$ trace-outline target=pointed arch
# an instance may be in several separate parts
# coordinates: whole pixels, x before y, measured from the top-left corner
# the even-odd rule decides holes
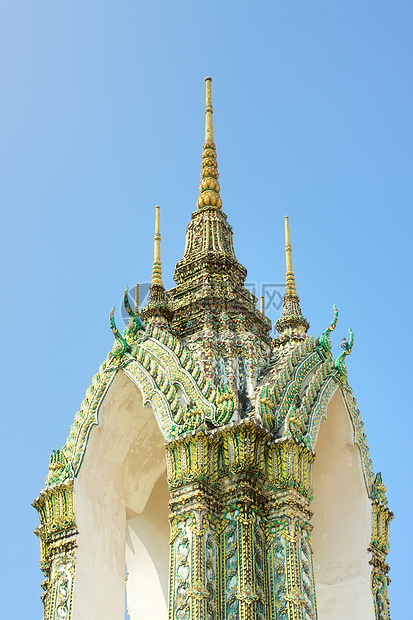
[[[311,507],[314,514],[312,521],[314,527],[312,541],[314,556],[314,569],[317,597],[318,620],[346,620],[354,615],[355,608],[360,619],[367,620],[375,620],[371,591],[370,578],[371,568],[369,564],[370,556],[368,551],[371,535],[371,502],[364,474],[361,453],[357,445],[353,424],[342,389],[337,389],[327,405],[327,414],[320,426],[315,447],[316,457],[313,471],[314,499]]]
[[[152,409],[144,406],[142,394],[136,385],[122,372],[118,372],[107,392],[99,413],[99,425],[92,427],[80,471],[74,481],[76,504],[76,522],[78,530],[76,557],[76,574],[73,605],[73,617],[96,617],[109,620],[124,620],[125,599],[125,550],[127,529],[131,530],[130,523],[146,513],[146,519],[151,513],[150,504],[153,491],[160,479],[165,479],[166,464],[163,438]],[[150,588],[159,593],[159,582],[164,584],[169,558],[169,526],[166,518],[162,533],[159,555],[163,553],[163,560],[152,564],[152,576],[145,585],[150,598]],[[132,567],[136,574],[133,578],[137,584],[145,573],[138,570],[140,564],[147,563],[154,549],[148,549],[149,539],[139,535],[139,528],[133,528],[141,547],[140,557],[136,557]]]

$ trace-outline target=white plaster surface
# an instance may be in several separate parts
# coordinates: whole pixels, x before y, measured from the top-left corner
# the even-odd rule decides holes
[[[124,620],[125,606],[125,555],[126,519],[143,513],[155,484],[164,473],[166,468],[164,442],[151,408],[144,408],[140,391],[123,372],[119,372],[107,393],[99,413],[99,426],[92,429],[83,462],[78,476],[75,481],[76,522],[79,531],[76,561],[73,620]],[[162,579],[152,574],[155,591]],[[143,555],[143,563],[147,562],[145,554],[155,554],[151,546]],[[147,596],[150,601],[152,594],[147,581]],[[152,564],[156,573],[159,564]]]
[[[166,481],[166,476],[162,475],[156,484],[142,514],[127,521],[126,550],[126,562],[128,571],[127,590],[127,607],[131,620],[137,619],[166,620],[168,615],[169,546],[170,531],[168,517],[168,507],[169,493]]]
[[[314,569],[316,585],[318,620],[374,620],[373,599],[370,584],[370,571],[368,548],[371,536],[371,504],[364,481],[359,450],[353,443],[353,427],[341,392],[339,389],[328,404],[327,421],[321,425],[316,447],[316,459],[314,465],[314,498],[311,508],[314,513],[313,521],[314,529],[312,539],[314,555]]]

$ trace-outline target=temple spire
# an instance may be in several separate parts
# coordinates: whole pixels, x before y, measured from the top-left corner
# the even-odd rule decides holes
[[[255,336],[269,345],[271,324],[268,318],[256,308],[256,298],[244,287],[247,271],[238,261],[234,249],[232,228],[222,210],[213,129],[211,78],[206,77],[205,142],[203,148],[201,180],[197,208],[193,213],[187,228],[184,255],[176,265],[173,277],[177,287],[167,292],[174,309],[173,327],[182,338],[191,337],[195,334],[203,334],[199,342],[205,342],[206,334],[214,333],[219,342],[218,332],[228,333],[228,329],[252,329]],[[211,378],[220,366],[208,361],[206,367]],[[208,351],[208,360],[212,360],[212,351],[212,347]]]
[[[160,244],[161,240],[160,229],[160,206],[157,204],[156,209],[155,225],[154,246],[154,258],[152,274],[152,284],[162,285],[162,276],[161,257]]]
[[[213,121],[212,117],[213,113],[212,102],[211,87],[212,77],[205,77],[206,85],[205,132],[205,143],[203,149],[202,161],[201,182],[199,188],[200,194],[197,202],[198,210],[214,208],[222,209],[222,202],[220,196],[220,187],[218,181],[218,175],[216,155],[216,148],[214,143],[213,128]]]
[[[302,314],[296,289],[296,286],[292,263],[292,251],[289,228],[289,218],[285,215],[285,244],[286,266],[286,287],[283,302],[282,316],[275,322],[275,327],[282,336],[296,337],[300,338],[304,337],[309,327],[308,321],[304,318]]]

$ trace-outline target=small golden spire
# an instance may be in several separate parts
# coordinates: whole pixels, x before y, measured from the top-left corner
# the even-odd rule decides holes
[[[161,255],[160,248],[161,235],[160,234],[160,208],[157,204],[156,209],[154,244],[154,258],[152,274],[152,280],[149,289],[148,302],[146,306],[142,308],[140,315],[142,319],[150,323],[159,325],[164,327],[168,326],[173,315],[162,281]]]
[[[265,314],[264,300],[264,296],[262,294],[260,297],[260,310],[262,314]]]
[[[290,241],[289,226],[289,217],[285,215],[285,242],[286,264],[286,288],[285,295],[290,296],[297,295],[296,289],[295,278],[292,265],[292,250]]]
[[[206,105],[205,112],[206,116],[205,125],[205,143],[203,149],[202,161],[201,182],[199,188],[200,194],[197,203],[198,209],[202,209],[206,207],[213,207],[221,209],[222,203],[220,196],[220,187],[218,181],[218,175],[216,155],[216,148],[214,142],[212,113],[213,115],[211,88],[212,77],[205,78],[206,84]]]
[[[160,208],[158,204],[156,207],[155,231],[154,240],[154,258],[152,274],[152,284],[162,285],[162,275],[161,260],[160,243],[161,239],[160,230]]]
[[[296,289],[295,278],[292,265],[292,251],[289,230],[289,218],[285,215],[285,243],[286,265],[286,287],[283,302],[282,316],[275,322],[275,327],[282,337],[286,336],[298,338],[304,338],[309,326],[309,324],[302,314]]]
[[[206,116],[205,129],[205,143],[214,143],[213,132],[213,111],[212,102],[211,87],[212,77],[205,77],[206,87],[206,105],[205,112]]]

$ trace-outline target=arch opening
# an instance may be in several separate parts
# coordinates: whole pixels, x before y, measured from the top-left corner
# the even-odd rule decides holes
[[[167,600],[167,579],[169,560],[167,549],[169,545],[168,495],[164,441],[152,408],[144,407],[141,391],[123,372],[118,372],[99,410],[99,425],[92,428],[81,468],[75,482],[76,522],[78,530],[73,608],[73,616],[80,618],[99,618],[103,620],[125,620],[125,559],[128,564],[129,574],[127,588],[131,620],[146,617],[165,620],[168,614],[143,614],[145,600],[153,607],[154,599]],[[138,605],[132,592],[140,592]]]
[[[351,419],[341,392],[337,390],[330,402],[327,411],[327,420],[321,424],[316,446],[316,456],[313,472],[314,500],[311,507],[314,513],[312,540],[318,616],[319,620],[347,620],[354,617],[354,610],[357,609],[357,620],[375,620],[370,582],[369,547],[371,535],[371,504],[364,480],[361,459],[358,447],[354,443],[353,428]]]

